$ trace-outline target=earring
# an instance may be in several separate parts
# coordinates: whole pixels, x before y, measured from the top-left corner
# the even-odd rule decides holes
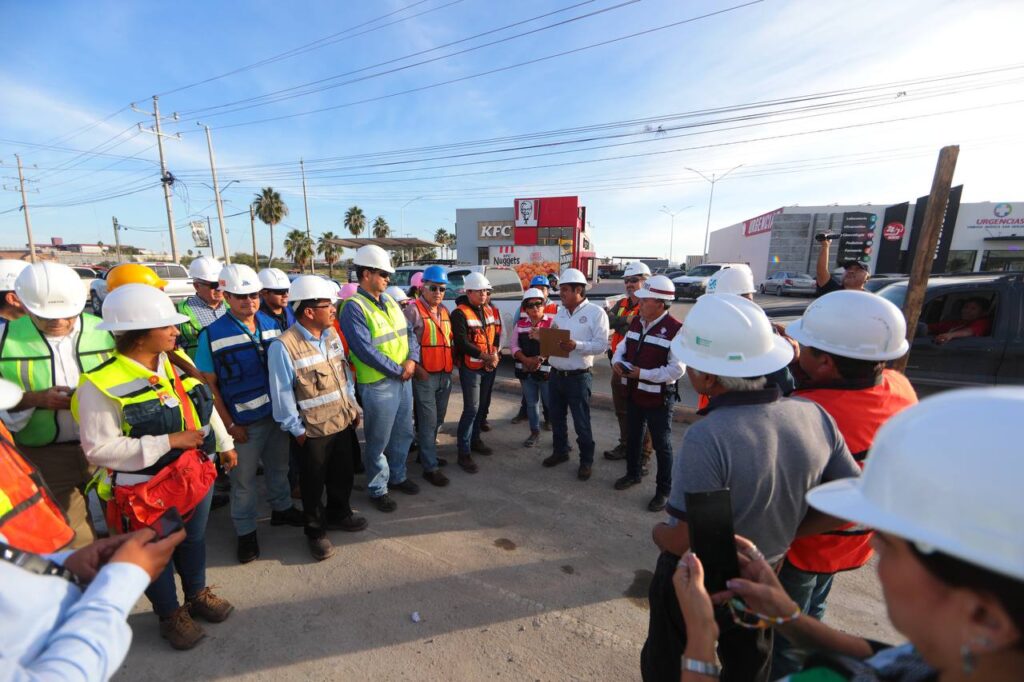
[[[975,666],[975,657],[968,644],[963,644],[960,649],[960,652],[962,664],[962,668],[965,675],[970,675],[974,672]]]

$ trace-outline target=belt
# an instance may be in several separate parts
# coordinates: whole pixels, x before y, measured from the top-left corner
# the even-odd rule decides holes
[[[552,369],[552,373],[559,376],[564,377],[574,376],[591,373],[591,369],[587,368],[588,369],[566,370],[562,370]]]

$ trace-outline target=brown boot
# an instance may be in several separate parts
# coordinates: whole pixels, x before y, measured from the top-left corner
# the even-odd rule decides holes
[[[215,595],[207,586],[187,602],[190,614],[212,623],[218,623],[226,620],[234,608],[228,601]]]
[[[193,621],[189,613],[189,605],[185,604],[177,609],[169,616],[160,618],[159,627],[161,636],[169,641],[170,645],[177,650],[187,650],[193,648],[204,638],[205,634],[199,625]]]
[[[458,464],[462,469],[468,473],[473,474],[477,473],[478,469],[477,465],[473,460],[470,454],[464,454],[460,453],[458,456]]]

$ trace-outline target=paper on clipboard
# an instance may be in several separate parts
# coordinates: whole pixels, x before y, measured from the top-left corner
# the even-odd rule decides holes
[[[559,346],[560,342],[570,340],[570,335],[569,330],[558,329],[554,328],[538,328],[540,347],[540,355],[546,357],[569,357],[570,351],[564,350]]]

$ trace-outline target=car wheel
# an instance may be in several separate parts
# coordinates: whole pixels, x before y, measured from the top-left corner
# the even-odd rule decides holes
[[[93,312],[96,316],[101,316],[102,302],[99,298],[96,292],[91,292],[90,297],[90,301]]]

